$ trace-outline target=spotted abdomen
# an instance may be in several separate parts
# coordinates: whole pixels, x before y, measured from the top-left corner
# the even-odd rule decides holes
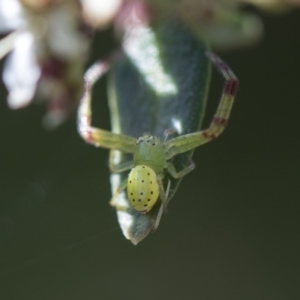
[[[159,194],[159,186],[156,179],[156,173],[150,168],[144,165],[138,165],[132,169],[129,175],[127,187],[128,197],[133,207],[137,210],[145,213],[151,210],[151,209],[156,202],[158,198]]]

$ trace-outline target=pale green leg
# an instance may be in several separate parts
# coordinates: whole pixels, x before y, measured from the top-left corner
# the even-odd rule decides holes
[[[195,163],[192,161],[190,161],[190,163],[187,167],[182,170],[178,172],[176,170],[174,166],[171,162],[168,162],[167,167],[168,172],[170,173],[172,177],[176,179],[180,178],[184,176],[193,170],[194,170],[195,166]]]
[[[122,162],[120,163],[116,163],[114,162],[115,158],[115,152],[116,151],[112,150],[110,152],[110,157],[109,162],[110,170],[115,173],[121,173],[121,172],[129,170],[133,168],[134,166],[134,164],[133,160]]]
[[[164,211],[167,211],[168,197],[169,189],[169,185],[168,183],[167,191],[165,191],[165,188],[164,188],[162,179],[164,178],[164,175],[157,175],[157,180],[159,187],[159,193],[160,199],[164,208]]]
[[[170,129],[166,129],[164,133],[164,141],[165,143],[168,139],[170,135],[174,135],[175,133],[178,134],[178,131],[174,128],[168,128]]]
[[[154,225],[152,229],[152,231],[154,231],[158,228],[162,215],[164,211],[164,207],[162,203],[159,209],[159,211],[156,218]]]
[[[120,185],[115,192],[112,199],[111,198],[110,205],[115,207],[117,210],[126,211],[127,211],[127,208],[121,206],[116,203],[116,200],[117,198],[127,186],[128,178],[126,178]]]
[[[96,128],[91,125],[92,114],[91,111],[91,93],[94,83],[108,71],[110,67],[110,61],[105,61],[103,62],[98,62],[91,67],[86,73],[84,77],[85,79],[85,92],[83,97],[80,103],[78,113],[78,130],[83,139],[87,142],[93,144],[93,145],[110,149],[116,149],[126,153],[133,153],[136,143],[136,139],[132,137],[124,135],[118,134],[113,133],[109,131]]]
[[[238,86],[238,80],[233,72],[218,56],[211,52],[207,52],[206,55],[212,62],[225,79],[223,91],[216,113],[209,127],[206,129],[196,132],[180,136],[167,141],[164,144],[166,155],[166,159],[168,160],[178,154],[186,152],[204,144],[216,138],[223,132],[227,125],[228,121],[235,97]]]
[[[163,204],[161,204],[161,205],[158,212],[154,225],[152,229],[152,231],[154,231],[158,228],[162,215],[165,210],[165,208]],[[168,182],[167,188],[165,194],[167,200],[168,198],[170,187],[170,185],[171,183],[169,179]]]

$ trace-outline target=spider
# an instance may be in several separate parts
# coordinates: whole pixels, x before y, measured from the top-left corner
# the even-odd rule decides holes
[[[163,184],[163,179],[167,172],[174,178],[181,178],[187,174],[195,168],[195,164],[191,161],[189,165],[181,170],[177,171],[171,161],[174,156],[189,151],[210,141],[218,137],[223,131],[227,125],[230,114],[238,86],[238,80],[231,69],[214,53],[207,51],[206,55],[225,79],[224,87],[217,110],[209,127],[203,130],[162,141],[157,137],[149,135],[145,135],[137,139],[130,136],[115,133],[105,130],[97,128],[91,126],[91,91],[94,84],[99,78],[107,72],[110,67],[111,60],[97,62],[85,73],[85,93],[82,99],[79,107],[78,126],[79,133],[85,141],[96,146],[133,154],[133,160],[116,165],[110,159],[110,168],[112,172],[121,172],[132,169],[127,177],[120,185],[113,196],[111,203],[114,206],[114,199],[127,187],[128,198],[131,204],[136,210],[142,214],[148,214],[160,198],[164,210],[168,204],[168,186],[166,191]],[[169,129],[167,133],[173,130]]]

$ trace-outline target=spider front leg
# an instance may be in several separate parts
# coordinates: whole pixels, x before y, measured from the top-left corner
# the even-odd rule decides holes
[[[168,160],[178,154],[191,150],[216,138],[223,132],[227,124],[235,97],[238,86],[238,80],[234,73],[218,56],[211,52],[207,52],[207,55],[217,69],[223,76],[225,78],[225,82],[222,95],[215,115],[209,127],[206,129],[193,133],[177,137],[165,142],[164,144],[166,155],[166,159]]]
[[[87,142],[96,146],[102,147],[110,149],[116,149],[128,153],[133,153],[136,142],[136,139],[132,137],[114,133],[91,126],[91,120],[92,116],[91,109],[91,93],[94,83],[108,71],[110,67],[111,61],[107,60],[108,61],[96,62],[93,66],[89,68],[84,77],[85,81],[85,92],[83,97],[80,103],[78,113],[78,130],[83,139]]]

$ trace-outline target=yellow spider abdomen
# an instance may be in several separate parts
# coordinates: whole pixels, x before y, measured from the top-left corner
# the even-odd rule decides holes
[[[128,197],[133,207],[140,212],[145,213],[151,210],[158,198],[159,194],[159,186],[156,179],[156,174],[151,168],[144,165],[138,165],[132,169],[129,175],[127,187]]]

